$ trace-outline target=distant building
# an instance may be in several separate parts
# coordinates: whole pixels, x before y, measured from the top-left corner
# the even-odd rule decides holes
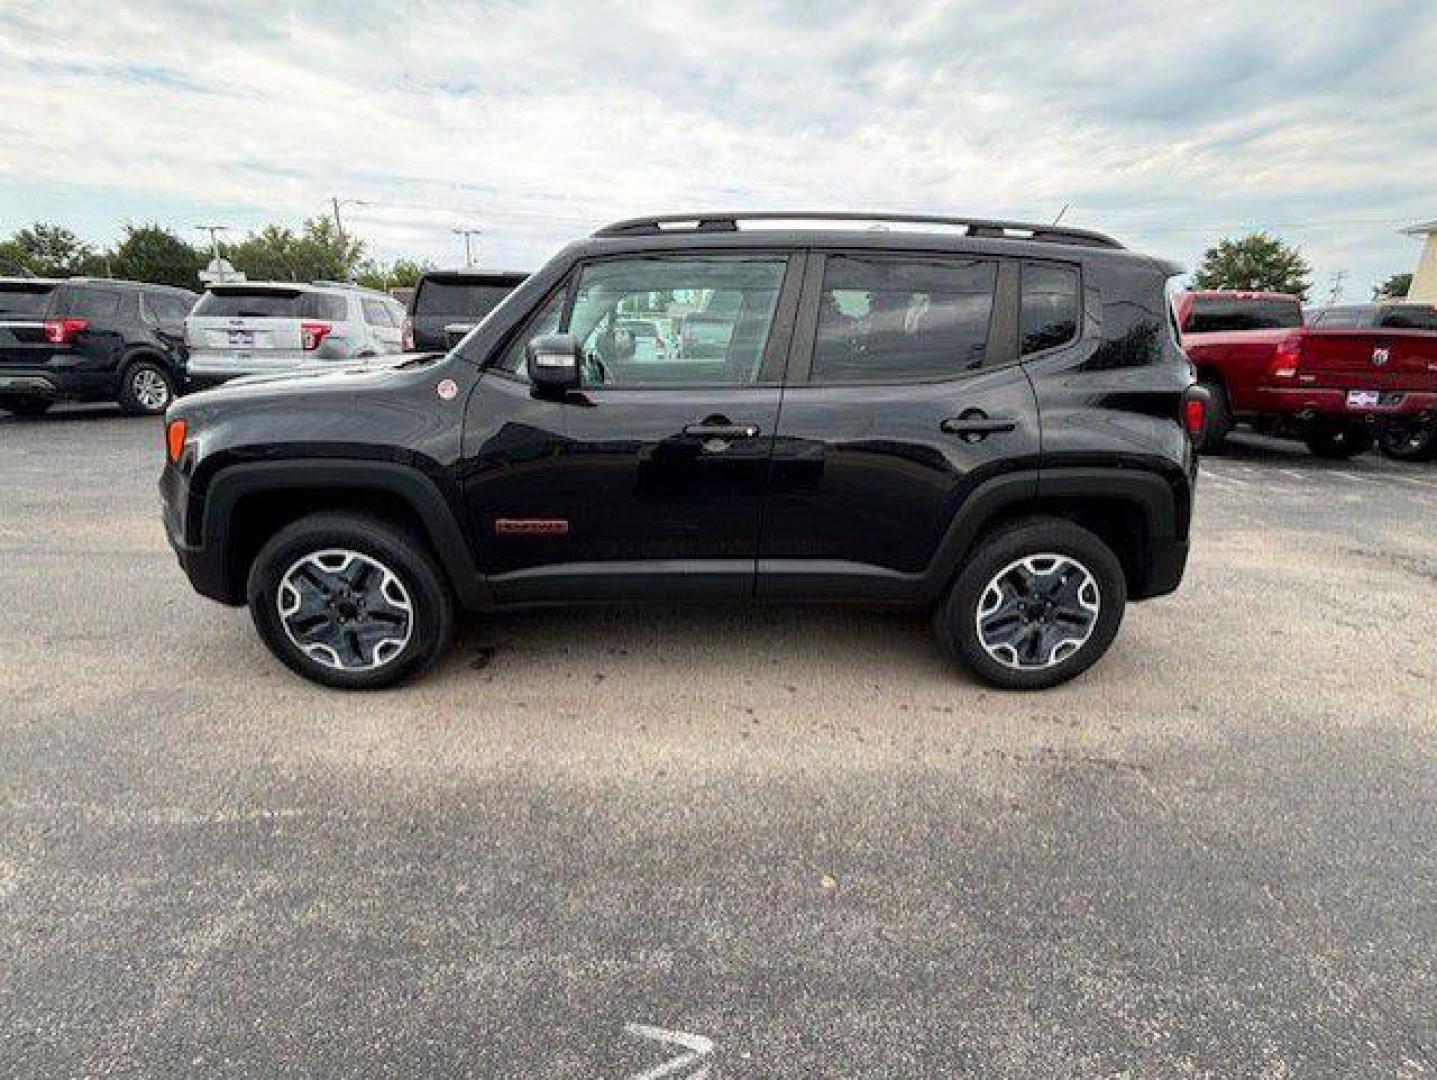
[[[1426,302],[1437,303],[1437,220],[1416,224],[1402,231],[1406,234],[1425,238],[1425,244],[1408,293],[1408,299]]]

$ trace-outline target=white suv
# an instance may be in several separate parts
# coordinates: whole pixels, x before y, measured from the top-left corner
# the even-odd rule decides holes
[[[401,352],[404,308],[388,295],[353,285],[330,282],[302,283],[242,282],[212,285],[195,306],[186,321],[187,377],[190,388],[211,386],[242,375],[311,370],[341,361]]]

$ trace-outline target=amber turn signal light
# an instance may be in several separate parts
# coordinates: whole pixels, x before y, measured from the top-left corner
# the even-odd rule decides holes
[[[177,464],[184,451],[187,435],[187,422],[181,418],[170,422],[166,429],[166,439],[169,461],[173,464]]]

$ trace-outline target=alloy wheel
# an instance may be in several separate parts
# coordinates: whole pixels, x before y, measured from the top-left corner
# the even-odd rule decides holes
[[[402,581],[391,570],[372,557],[352,550],[336,548],[313,552],[296,561],[282,577],[276,599],[280,621],[290,641],[305,654],[326,667],[345,672],[376,670],[400,656],[413,633],[413,603]]]
[[[150,412],[161,412],[169,403],[171,395],[170,387],[162,374],[153,368],[141,367],[131,375],[131,390],[133,398],[141,407]]]
[[[1007,667],[1024,671],[1051,668],[1076,653],[1090,638],[1096,626],[1101,606],[1100,592],[1092,572],[1070,556],[1049,553],[1025,557],[1009,564],[992,577],[980,596],[976,617],[978,641],[990,657]]]

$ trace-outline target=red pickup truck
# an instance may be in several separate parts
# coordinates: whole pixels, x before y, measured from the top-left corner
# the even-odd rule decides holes
[[[1409,460],[1428,459],[1437,449],[1437,306],[1402,301],[1318,309],[1305,318],[1298,297],[1274,292],[1198,291],[1178,294],[1174,307],[1184,346],[1211,398],[1204,448],[1217,449],[1237,422],[1245,422],[1262,432],[1303,439],[1317,456],[1340,459],[1364,451],[1380,440],[1384,453]]]

